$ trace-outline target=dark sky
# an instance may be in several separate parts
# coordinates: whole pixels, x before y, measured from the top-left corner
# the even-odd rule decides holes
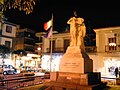
[[[52,14],[53,12],[53,19],[54,25],[53,23],[54,30],[61,32],[64,31],[67,26],[67,22],[72,15],[73,17],[73,11],[76,10],[79,17],[80,17],[84,18],[85,22],[87,28],[92,28],[90,29],[97,28],[107,27],[116,26],[120,26],[120,11],[118,7],[104,6],[99,4],[98,6],[97,3],[98,3],[97,0],[94,6],[94,4],[90,4],[87,0],[83,2],[81,2],[81,0],[46,0],[39,0],[41,1],[37,2],[33,12],[27,15],[23,11],[19,11],[18,9],[13,10],[15,9],[8,10],[5,12],[4,12],[6,17],[10,22],[15,23],[28,28],[33,29],[38,32],[43,31],[44,31],[43,27],[44,23],[51,19]],[[106,4],[107,3],[103,4],[106,5]]]

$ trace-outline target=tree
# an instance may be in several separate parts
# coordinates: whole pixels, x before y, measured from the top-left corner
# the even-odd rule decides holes
[[[5,20],[4,16],[3,11],[6,11],[7,7],[9,9],[13,9],[11,8],[16,9],[17,8],[21,11],[25,11],[27,15],[28,14],[31,13],[33,11],[33,7],[34,7],[37,0],[0,0],[0,22],[2,23],[1,26],[1,28],[4,23],[4,18]]]
[[[0,45],[0,58],[2,58],[2,63],[4,65],[4,59],[9,57],[9,54],[10,54],[10,49],[4,45]],[[3,75],[1,77],[2,80],[4,78]],[[4,86],[4,82],[1,83]],[[3,72],[3,69],[2,69],[2,72]],[[3,68],[3,67],[2,67]],[[3,74],[3,73],[2,74]]]
[[[13,54],[17,54],[19,56],[26,56],[27,54],[24,50],[20,49],[12,52]]]
[[[7,59],[10,53],[10,49],[4,45],[0,45],[0,59],[1,57],[4,65],[4,60],[6,57]]]
[[[8,8],[9,9],[13,8],[14,9],[18,8],[20,11],[25,11],[27,15],[28,14],[31,13],[33,10],[34,5],[35,7],[35,2],[38,0],[0,0],[0,7],[2,11],[4,11]]]

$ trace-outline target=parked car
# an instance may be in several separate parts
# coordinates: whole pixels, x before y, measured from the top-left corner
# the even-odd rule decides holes
[[[5,74],[3,75],[12,74],[16,74],[17,73],[17,69],[11,65],[0,65],[0,73]]]
[[[22,66],[21,69],[22,71],[31,72],[37,72],[41,71],[41,68],[29,66]]]
[[[42,69],[39,67],[32,67],[34,72],[42,72]]]
[[[21,69],[23,71],[32,72],[33,71],[31,67],[29,66],[22,66]]]

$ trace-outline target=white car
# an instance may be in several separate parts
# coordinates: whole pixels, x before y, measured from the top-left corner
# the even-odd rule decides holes
[[[5,74],[3,75],[12,74],[16,74],[17,73],[17,69],[11,65],[0,65],[0,73]]]

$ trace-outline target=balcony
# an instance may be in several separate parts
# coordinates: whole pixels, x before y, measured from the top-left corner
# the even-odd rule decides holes
[[[109,45],[105,45],[105,52],[120,52],[120,45],[115,45],[111,46]]]
[[[86,46],[85,48],[86,52],[91,53],[97,52],[97,50],[96,46]],[[60,48],[56,48],[52,49],[52,52],[55,53],[65,53],[67,51],[63,49],[65,48],[61,47]],[[46,53],[50,53],[50,48],[47,48],[47,49]]]
[[[61,48],[53,48],[52,51],[54,53],[64,53],[65,51],[63,47],[59,47]],[[47,48],[47,49],[46,53],[50,53],[50,48]]]
[[[95,46],[86,46],[85,49],[87,53],[92,53],[97,52],[97,47]]]
[[[26,51],[34,52],[34,47],[32,46],[27,46],[29,45],[26,46],[25,44],[24,49]]]

